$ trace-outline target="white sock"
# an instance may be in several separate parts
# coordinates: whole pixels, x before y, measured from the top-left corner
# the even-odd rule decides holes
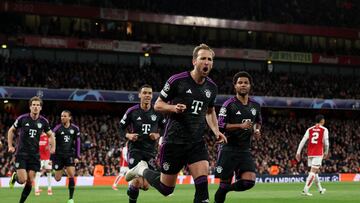
[[[315,176],[315,180],[316,186],[317,186],[319,191],[322,191],[323,189],[320,182],[319,177],[319,176],[317,173]]]
[[[310,171],[306,181],[304,188],[304,192],[307,193],[308,193],[310,188],[314,181],[315,177],[315,173],[311,172]]]
[[[39,189],[39,184],[41,173],[40,172],[36,172],[35,181],[35,191],[38,191]]]
[[[47,173],[48,189],[49,190],[51,190],[51,172]]]

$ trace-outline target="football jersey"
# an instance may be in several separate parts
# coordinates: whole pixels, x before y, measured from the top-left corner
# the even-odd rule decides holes
[[[181,144],[194,143],[202,141],[207,124],[205,116],[208,108],[214,107],[214,103],[217,93],[217,85],[208,77],[205,78],[205,82],[202,84],[197,84],[191,76],[190,72],[183,72],[172,76],[168,79],[160,93],[159,97],[165,102],[169,102],[175,105],[179,103],[186,105],[186,110],[181,113],[171,113],[168,120],[164,133],[164,142],[169,143]]]
[[[124,115],[120,122],[120,135],[125,137],[126,131],[127,128],[130,133],[138,133],[138,138],[135,142],[131,141],[128,142],[128,150],[131,151],[135,150],[144,151],[152,154],[156,154],[156,146],[155,148],[156,141],[149,138],[150,133],[158,133],[159,129],[163,128],[166,121],[164,117],[161,113],[155,111],[153,107],[146,111],[141,108],[140,104],[136,104],[128,109]]]
[[[239,124],[248,121],[252,122],[254,125],[255,123],[262,124],[261,109],[259,104],[253,100],[249,98],[247,105],[242,104],[236,97],[232,97],[225,101],[221,108],[220,108],[218,121],[219,123],[219,128],[225,135],[227,137],[228,143],[224,145],[224,147],[229,146],[235,146],[237,150],[244,151],[249,151],[251,146],[251,137],[253,133],[253,129],[239,129],[231,131],[226,131],[226,124]]]
[[[307,155],[310,156],[323,156],[323,151],[324,147],[325,139],[328,139],[328,129],[325,127],[320,125],[317,125],[313,126],[308,129],[307,130],[304,136],[307,137],[308,137],[308,144]]]
[[[31,118],[30,113],[28,113],[20,116],[16,119],[13,125],[14,129],[21,129],[19,132],[19,136],[17,140],[16,150],[16,154],[19,155],[39,155],[39,148],[40,136],[43,132],[47,132],[51,130],[47,119],[40,115],[38,119],[34,120]]]
[[[55,154],[58,155],[68,155],[78,157],[80,157],[80,132],[79,127],[74,124],[71,123],[69,127],[67,128],[62,124],[58,124],[53,130],[55,134],[56,142],[56,150]]]
[[[49,138],[47,134],[46,133],[42,133],[40,137],[39,147],[40,157],[41,160],[49,160],[50,158],[50,151]]]

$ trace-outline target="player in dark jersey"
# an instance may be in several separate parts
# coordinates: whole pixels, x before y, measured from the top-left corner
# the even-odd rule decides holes
[[[62,177],[64,166],[69,180],[68,190],[69,188],[69,198],[68,203],[74,203],[73,197],[75,186],[74,176],[75,174],[75,164],[79,163],[80,155],[80,132],[79,127],[71,122],[72,116],[70,110],[63,110],[61,114],[61,124],[58,124],[53,130],[55,134],[56,142],[56,151],[53,157],[52,157],[54,169],[56,170],[55,175],[55,180],[60,181]]]
[[[257,139],[261,135],[260,131],[262,119],[260,105],[249,97],[249,93],[252,85],[252,77],[246,72],[237,72],[233,78],[233,84],[236,92],[235,96],[225,101],[219,112],[219,127],[228,139],[228,143],[221,146],[219,152],[215,174],[217,178],[220,178],[220,185],[215,195],[215,203],[224,203],[228,191],[244,191],[252,188],[255,184],[255,180],[256,176],[255,171],[255,164],[250,153],[251,141],[253,134]],[[235,181],[232,185],[231,183],[234,172],[236,176]]]
[[[146,163],[141,162],[132,170],[128,171],[126,178],[128,181],[137,175],[142,176],[163,195],[167,196],[172,193],[175,187],[178,173],[184,166],[188,167],[190,172],[194,179],[196,192],[195,193],[194,202],[209,202],[207,174],[209,170],[208,155],[207,148],[203,138],[207,123],[219,141],[226,141],[225,137],[219,130],[214,106],[214,102],[217,92],[217,86],[208,76],[213,66],[213,61],[214,53],[211,48],[204,44],[202,44],[194,49],[192,62],[194,67],[191,72],[184,72],[173,76],[168,79],[155,104],[155,110],[165,113],[168,113],[170,117],[167,123],[163,137],[164,141],[161,147],[160,156],[161,173],[148,169]]]
[[[19,203],[24,202],[30,193],[32,188],[32,183],[35,177],[35,173],[40,170],[40,164],[39,145],[40,135],[44,132],[48,135],[50,139],[50,143],[51,147],[50,152],[53,153],[55,152],[55,143],[54,134],[51,130],[47,119],[40,115],[42,108],[43,102],[40,97],[35,96],[30,99],[29,102],[30,113],[24,114],[18,117],[14,123],[10,128],[8,132],[8,151],[11,153],[15,152],[15,148],[13,146],[13,138],[17,130],[19,130],[19,136],[17,140],[16,152],[15,159],[15,164],[16,172],[14,172],[9,183],[9,184],[12,189],[16,181],[20,184],[25,184]]]
[[[128,109],[120,122],[120,136],[125,137],[129,140],[128,145],[128,164],[130,169],[134,167],[142,160],[146,162],[152,169],[156,169],[156,140],[158,140],[160,136],[159,132],[161,128],[164,128],[165,122],[164,116],[160,113],[156,112],[151,104],[151,101],[153,97],[152,87],[148,85],[143,85],[139,90],[140,103]],[[136,203],[139,193],[139,189],[148,190],[148,185],[147,181],[140,177],[132,180],[127,191],[129,198],[129,203]]]

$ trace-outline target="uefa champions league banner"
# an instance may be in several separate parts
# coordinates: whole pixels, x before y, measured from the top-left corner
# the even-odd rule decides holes
[[[36,88],[14,87],[0,87],[0,98],[7,99],[28,99],[34,96],[39,96],[46,100],[79,101],[111,102],[124,103],[135,103],[139,102],[138,96],[138,92],[132,91],[117,91],[74,89],[58,89]],[[300,98],[288,97],[273,97],[256,96],[251,97],[263,107],[290,108],[300,108],[323,109],[345,109],[360,110],[360,100],[327,99]],[[221,106],[228,98],[234,95],[218,95],[216,99],[216,105]],[[159,93],[154,93],[154,102],[156,99]]]
[[[257,183],[303,183],[306,181],[307,175],[304,174],[300,175],[281,175],[271,176],[267,175],[259,176],[255,179]],[[104,176],[100,177],[86,176],[77,176],[75,178],[77,186],[111,186],[114,182],[116,176]],[[320,174],[320,182],[341,182],[345,181],[350,182],[358,182],[359,180],[360,174]],[[177,184],[194,184],[193,176],[187,175],[179,175],[177,179]],[[55,181],[52,177],[52,186],[66,186],[68,183],[67,177],[63,177],[59,182]],[[0,187],[9,187],[10,177],[0,177]],[[209,184],[219,184],[219,179],[214,177],[214,175],[209,175],[208,180]],[[41,177],[39,183],[40,186],[47,186],[47,177]],[[119,182],[120,185],[127,185],[128,183],[122,177]],[[16,183],[14,187],[22,187],[23,185]]]
[[[256,182],[259,183],[301,183],[306,182],[307,176],[307,174],[304,174],[300,175],[278,175],[274,176],[268,175],[264,175],[256,177]],[[339,174],[319,174],[319,178],[321,182],[338,182],[340,181]]]

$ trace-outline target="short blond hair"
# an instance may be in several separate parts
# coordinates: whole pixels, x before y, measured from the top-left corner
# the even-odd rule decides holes
[[[203,44],[199,44],[201,45],[195,47],[193,51],[193,59],[196,59],[198,55],[198,52],[203,49],[206,50],[210,51],[212,54],[213,59],[215,56],[215,54],[213,50],[207,45],[202,43]]]
[[[40,102],[40,106],[44,105],[43,104],[43,101],[40,97],[36,96],[32,97],[29,101],[29,106],[31,106],[33,101],[39,101]]]

